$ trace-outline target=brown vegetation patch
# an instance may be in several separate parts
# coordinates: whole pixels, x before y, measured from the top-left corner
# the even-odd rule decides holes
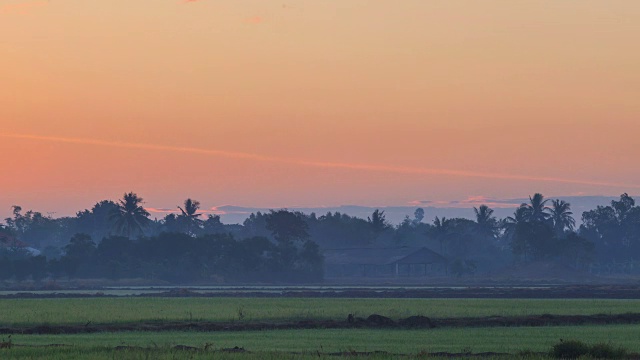
[[[158,332],[165,331],[193,331],[206,332],[229,331],[246,331],[300,329],[338,329],[361,328],[395,328],[399,329],[414,328],[430,329],[436,327],[496,327],[589,325],[622,324],[640,324],[640,313],[627,313],[629,314],[605,315],[539,315],[504,317],[499,316],[458,318],[429,318],[422,316],[413,316],[396,321],[378,314],[374,314],[365,319],[361,318],[352,319],[348,318],[342,321],[330,320],[310,320],[278,323],[244,322],[223,323],[217,322],[145,322],[109,324],[81,325],[46,325],[27,327],[10,327],[0,328],[0,334],[67,334],[109,332],[132,331]]]

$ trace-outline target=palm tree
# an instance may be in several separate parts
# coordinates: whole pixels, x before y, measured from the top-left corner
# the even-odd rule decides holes
[[[124,194],[123,199],[119,200],[117,204],[117,208],[112,211],[109,216],[109,220],[113,223],[113,229],[116,234],[128,237],[129,238],[133,235],[137,234],[139,235],[143,233],[143,229],[148,225],[150,221],[149,216],[151,215],[141,205],[144,201],[136,194],[131,192]]]
[[[444,242],[448,240],[451,235],[451,231],[450,227],[451,223],[451,220],[444,217],[440,219],[440,218],[436,216],[433,222],[433,228],[436,239],[439,241],[441,254],[444,254]]]
[[[549,218],[549,207],[546,206],[548,199],[545,200],[543,194],[537,193],[533,195],[533,197],[529,196],[530,202],[529,204],[524,203],[520,206],[524,206],[526,209],[526,220],[530,222],[543,222]]]
[[[476,216],[476,221],[478,230],[484,238],[492,238],[496,236],[498,231],[498,223],[495,217],[493,216],[494,210],[483,204],[478,208],[474,207],[474,211]]]
[[[521,206],[516,209],[513,216],[510,216],[502,220],[501,225],[504,230],[504,237],[509,241],[511,241],[515,233],[516,228],[518,224],[522,223],[527,221],[527,208],[526,204],[522,204]]]
[[[560,235],[563,234],[565,229],[572,231],[575,226],[575,220],[572,216],[571,207],[570,203],[555,198],[552,202],[552,206],[550,209],[550,216],[553,221],[556,234]]]
[[[181,212],[181,215],[178,215],[178,219],[183,225],[186,231],[190,235],[195,235],[195,230],[200,226],[201,220],[197,218],[202,215],[197,213],[200,207],[200,202],[196,201],[189,198],[184,202],[184,208],[178,206],[178,208]]]

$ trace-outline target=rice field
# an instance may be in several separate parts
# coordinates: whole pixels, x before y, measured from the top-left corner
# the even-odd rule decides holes
[[[327,354],[356,351],[371,353],[363,358],[372,359],[405,358],[421,353],[445,352],[450,353],[486,352],[516,354],[522,351],[545,353],[561,339],[576,339],[589,343],[610,343],[640,354],[640,325],[581,325],[573,326],[511,327],[406,329],[362,328],[340,329],[298,329],[255,331],[228,331],[206,332],[184,331],[137,332],[127,331],[84,334],[45,334],[39,335],[11,334],[11,349],[0,348],[0,358],[5,359],[220,359],[287,359],[336,358]],[[639,312],[640,300],[609,300],[569,299],[565,300],[501,299],[380,299],[272,298],[121,298],[48,299],[0,299],[0,327],[97,323],[108,324],[154,321],[191,322],[203,321],[222,322],[282,322],[300,320],[344,320],[349,313],[365,317],[373,313],[397,319],[417,315],[439,318],[539,315],[543,314],[570,315],[617,314]],[[228,353],[219,351],[236,347],[246,349],[247,353]],[[208,350],[204,351],[176,350],[177,345]],[[7,342],[9,335],[0,335]]]
[[[417,354],[421,352],[448,352],[453,353],[478,352],[493,352],[514,354],[526,350],[545,352],[561,339],[579,339],[588,343],[604,342],[622,346],[633,352],[640,352],[640,327],[631,325],[593,326],[494,328],[403,330],[354,329],[350,330],[287,330],[252,332],[229,332],[207,333],[177,332],[147,333],[130,332],[70,335],[13,335],[13,343],[17,345],[10,349],[0,350],[2,358],[26,358],[55,351],[61,354],[91,352],[121,355],[129,350],[113,350],[118,346],[140,347],[165,354],[175,353],[174,346],[181,345],[203,348],[208,345],[211,351],[227,348],[241,347],[252,353],[241,355],[249,358],[257,353],[266,354],[309,354],[356,351],[365,352],[381,351],[398,354]],[[57,348],[37,347],[51,344],[65,345]]]
[[[295,298],[137,298],[124,297],[120,298],[48,299],[0,299],[0,326],[18,326],[48,324],[84,324],[90,321],[94,324],[148,321],[213,321],[217,322],[252,321],[278,322],[304,320],[344,320],[348,314],[365,317],[375,313],[395,319],[418,315],[437,318],[452,317],[517,316],[545,314],[565,315],[621,314],[640,311],[640,300],[588,299],[545,300],[539,299],[391,299]]]
[[[214,349],[241,347],[249,351],[276,352],[336,352],[353,350],[362,351],[385,351],[395,353],[417,353],[421,351],[438,352],[503,352],[514,353],[520,350],[545,351],[561,339],[579,339],[588,343],[609,342],[624,346],[632,351],[640,352],[640,325],[608,325],[606,326],[579,326],[496,328],[440,328],[425,330],[351,329],[275,330],[271,331],[205,332],[130,332],[64,335],[13,335],[13,343],[23,345],[33,345],[64,344],[73,347],[104,347],[129,346],[170,348],[176,345],[185,345],[202,348],[208,343]]]

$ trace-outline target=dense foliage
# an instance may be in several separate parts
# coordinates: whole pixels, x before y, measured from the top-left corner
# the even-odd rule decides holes
[[[177,212],[153,221],[143,206],[143,199],[134,193],[127,193],[117,202],[104,200],[72,217],[57,218],[14,206],[13,215],[0,226],[0,278],[5,279],[42,279],[48,277],[89,278],[112,278],[135,277],[173,281],[315,281],[323,278],[323,249],[408,246],[429,248],[448,258],[450,275],[460,276],[499,271],[504,268],[539,262],[551,262],[596,273],[635,273],[640,267],[640,209],[629,195],[624,194],[609,205],[582,213],[582,223],[577,227],[569,203],[535,194],[506,219],[497,219],[485,204],[475,209],[475,219],[437,217],[430,223],[424,222],[424,209],[418,209],[396,226],[387,222],[384,211],[376,210],[366,220],[337,212],[320,215],[281,210],[251,214],[242,224],[230,225],[222,223],[218,215],[200,213],[199,201],[187,199]]]

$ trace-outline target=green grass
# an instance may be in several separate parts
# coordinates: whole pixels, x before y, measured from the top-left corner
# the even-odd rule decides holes
[[[44,324],[83,324],[91,320],[93,324],[147,321],[240,321],[240,311],[244,316],[242,321],[292,321],[304,319],[345,319],[349,313],[365,317],[374,313],[397,319],[413,315],[423,315],[431,317],[466,317],[498,315],[503,316],[543,314],[586,315],[602,313],[615,314],[640,311],[640,300],[593,300],[573,299],[567,300],[503,299],[333,299],[303,298],[92,298],[84,299],[0,299],[0,326],[10,326]]]
[[[305,359],[318,358],[316,352],[335,352],[355,350],[360,352],[383,351],[391,353],[414,354],[421,352],[494,352],[515,354],[523,350],[546,352],[561,339],[576,339],[589,344],[606,343],[624,347],[633,352],[640,352],[640,326],[633,325],[590,326],[458,328],[440,328],[425,330],[379,329],[332,329],[221,332],[131,332],[61,335],[29,335],[13,334],[12,340],[15,347],[11,349],[0,349],[0,359],[233,359],[243,360],[264,359]],[[506,316],[544,314],[610,314],[638,312],[640,300],[584,300],[480,299],[347,299],[281,298],[92,298],[88,299],[32,299],[0,300],[0,326],[48,324],[83,324],[91,320],[94,324],[145,321],[293,321],[303,319],[345,319],[350,312],[362,317],[374,313],[396,318],[418,315],[434,317],[465,317],[499,315]],[[213,349],[240,347],[250,350],[251,354],[205,353],[178,351],[171,348],[177,344],[200,347],[210,343]],[[139,346],[148,350],[117,351],[113,348],[120,345]],[[58,348],[39,347],[51,344],[64,344],[70,346]],[[373,359],[394,358],[377,355],[366,358]],[[245,316],[239,320],[240,311]]]
[[[609,325],[601,326],[522,327],[514,328],[447,328],[424,330],[343,329],[339,330],[290,330],[239,332],[163,332],[159,333],[139,332],[106,333],[63,335],[13,335],[13,343],[17,345],[34,345],[65,344],[77,348],[114,347],[120,345],[169,348],[178,344],[199,347],[210,343],[214,349],[241,347],[253,352],[332,352],[353,350],[360,351],[385,351],[395,353],[417,353],[421,351],[436,352],[440,351],[453,352],[496,352],[515,353],[526,349],[538,352],[547,351],[561,339],[578,339],[586,343],[611,343],[617,346],[622,346],[633,352],[640,352],[640,328],[636,325]],[[24,350],[19,348],[14,348],[8,352]]]
[[[148,360],[152,359],[167,360],[193,360],[208,359],[243,360],[297,360],[306,359],[310,360],[325,359],[340,359],[333,356],[320,356],[311,353],[303,354],[293,354],[264,352],[236,354],[231,353],[178,351],[167,348],[122,351],[105,348],[98,347],[94,348],[74,349],[47,348],[29,349],[13,349],[9,351],[0,351],[1,359],[25,359],[70,360],[82,359],[103,360],[112,360],[116,359],[129,360]],[[408,359],[404,356],[373,355],[364,357],[358,357],[358,359],[378,360],[397,359]],[[483,359],[492,360],[490,358]]]

